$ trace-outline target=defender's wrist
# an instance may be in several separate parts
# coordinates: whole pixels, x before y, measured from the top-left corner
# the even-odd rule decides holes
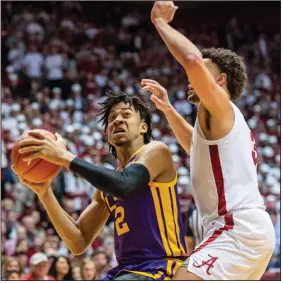
[[[159,17],[157,18],[156,18],[153,20],[152,21],[155,26],[158,27],[158,25],[164,24],[168,23],[163,19],[165,18]]]
[[[170,115],[174,110],[174,108],[171,104],[167,106],[163,111],[163,113],[166,115]]]

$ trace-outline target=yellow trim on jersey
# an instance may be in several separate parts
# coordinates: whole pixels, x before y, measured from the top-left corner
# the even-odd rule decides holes
[[[171,276],[175,275],[175,274],[180,267],[181,267],[183,263],[181,262],[176,262],[176,264],[173,271],[173,275]]]
[[[145,149],[143,148],[147,145],[145,144],[142,146],[133,154],[132,155],[129,159],[129,160],[134,156],[138,154],[142,149]]]
[[[145,143],[144,145],[140,147],[137,151],[136,150],[134,154],[132,154],[132,155],[129,159],[127,163],[128,164],[130,159],[134,157],[136,155],[143,149],[145,149],[143,148],[147,145]],[[137,157],[131,162],[131,164],[135,162]],[[120,169],[119,165],[116,170],[119,171]]]
[[[163,271],[159,271],[155,274],[154,275],[150,273],[138,271],[125,270],[125,271],[141,275],[149,277],[153,279],[159,279],[164,273]]]
[[[167,266],[166,269],[166,274],[170,276],[171,277],[172,276],[171,272],[172,268],[172,266],[174,262],[173,260],[168,260]]]
[[[175,274],[178,269],[183,263],[183,261],[176,259],[170,259],[167,264],[166,271],[167,272],[161,271],[159,271],[155,274],[154,275],[150,273],[141,271],[137,271],[127,270],[125,268],[125,271],[141,275],[149,277],[154,279],[158,279],[162,277],[162,275],[166,274],[166,277],[162,280],[172,280],[173,275]],[[176,262],[176,264],[172,272],[172,267],[174,262]]]
[[[100,193],[102,200],[104,200],[105,202],[104,192],[102,191],[100,191]]]
[[[171,190],[171,187],[167,187],[169,186],[164,184],[163,185],[159,185],[159,189],[161,202],[161,208],[163,211],[168,240],[170,246],[173,253],[172,256],[177,256],[182,254],[182,253],[178,246],[178,233],[176,236],[174,219],[173,215],[172,206],[170,198],[170,194],[169,190]]]
[[[157,218],[158,225],[160,232],[163,245],[167,255],[170,256],[176,256],[185,255],[185,249],[181,242],[180,233],[180,229],[178,221],[178,208],[177,203],[176,192],[173,186],[169,186],[169,183],[159,183],[155,182],[153,187],[153,182],[150,186]],[[160,198],[158,197],[157,188],[159,192]],[[172,201],[171,203],[170,191],[172,196]],[[175,179],[171,184],[172,183],[174,184]],[[167,231],[167,237],[165,236]]]
[[[183,263],[183,261],[177,260],[169,260],[167,265],[166,272],[167,276],[163,279],[166,280],[172,280],[172,278],[175,274],[176,272]],[[175,261],[176,263],[176,264],[172,272],[172,266]]]
[[[178,176],[177,173],[177,172],[175,169],[176,172],[174,180],[170,182],[163,183],[151,181],[149,184],[151,186],[159,187],[160,186],[165,186],[165,184],[168,188],[169,186],[172,187],[170,186],[174,187],[176,185]]]
[[[171,261],[179,263],[183,264],[182,263],[185,261],[177,258],[163,258],[164,260]]]
[[[155,209],[157,218],[158,225],[160,232],[163,245],[167,255],[170,256],[172,256],[169,246],[168,240],[167,240],[165,232],[165,228],[163,222],[162,214],[161,210],[161,206],[158,197],[157,192],[155,188],[150,186],[153,199]]]
[[[170,187],[172,197],[173,207],[173,217],[176,227],[177,237],[178,237],[177,241],[178,241],[183,255],[185,255],[185,249],[182,244],[182,242],[180,238],[180,229],[178,219],[178,208],[177,204],[176,193],[174,187]]]

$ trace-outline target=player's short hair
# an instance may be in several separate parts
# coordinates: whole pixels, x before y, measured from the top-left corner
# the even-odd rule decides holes
[[[231,96],[231,100],[235,100],[239,98],[242,93],[247,81],[247,76],[244,61],[242,57],[238,55],[234,52],[228,49],[220,48],[208,48],[201,51],[203,58],[208,58],[219,67],[220,71],[227,74],[227,88]]]
[[[102,115],[101,119],[100,118],[99,123],[101,120],[104,127],[106,132],[108,125],[108,118],[110,114],[112,108],[116,105],[120,103],[124,103],[134,107],[135,111],[140,113],[141,119],[147,124],[148,128],[147,132],[144,135],[144,143],[146,144],[150,142],[153,138],[152,137],[151,118],[151,114],[150,110],[140,98],[136,96],[130,96],[123,92],[115,92],[111,91],[106,93],[106,99],[100,104],[102,107],[98,115]],[[117,159],[117,154],[114,146],[109,144],[109,150]]]

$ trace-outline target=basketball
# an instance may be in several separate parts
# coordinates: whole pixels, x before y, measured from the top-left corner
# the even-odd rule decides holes
[[[59,173],[62,167],[57,165],[49,162],[40,158],[37,158],[31,161],[29,166],[27,162],[23,161],[23,158],[28,157],[30,153],[19,154],[20,147],[19,142],[25,139],[31,138],[32,137],[26,132],[16,141],[13,147],[11,157],[12,161],[12,165],[13,165],[16,172],[23,178],[30,182],[36,183],[40,183],[45,182],[56,177]],[[41,129],[36,129],[52,140],[56,140],[56,136],[51,132]]]

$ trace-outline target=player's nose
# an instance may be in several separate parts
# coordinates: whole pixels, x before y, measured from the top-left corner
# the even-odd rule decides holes
[[[120,125],[123,121],[121,117],[117,116],[113,123],[115,126]]]

